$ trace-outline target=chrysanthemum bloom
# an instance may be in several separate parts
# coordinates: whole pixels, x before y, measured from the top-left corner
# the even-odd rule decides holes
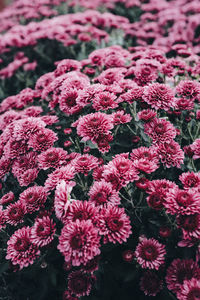
[[[123,250],[122,256],[124,261],[128,262],[132,262],[134,258],[134,251],[130,250],[125,250],[124,252]]]
[[[105,180],[100,180],[102,181],[95,181],[92,187],[90,188],[89,195],[90,196],[89,201],[93,202],[97,205],[100,205],[108,203],[108,202],[113,204],[116,205],[120,204],[120,198],[117,191],[115,190],[110,182],[106,182]]]
[[[149,270],[145,272],[141,278],[140,283],[140,288],[144,293],[147,296],[155,296],[162,290],[163,286],[163,282],[158,276],[158,275],[153,272]]]
[[[32,228],[31,229],[31,239],[32,243],[38,246],[38,247],[42,247],[47,245],[53,241],[55,232],[56,232],[56,224],[53,222],[54,221],[47,216],[42,217],[44,218],[37,218]]]
[[[108,115],[104,113],[98,112],[94,113],[92,113],[81,117],[78,119],[77,128],[77,134],[81,136],[82,137],[84,141],[90,140],[96,142],[96,140],[100,137],[98,136],[110,134],[110,129],[114,128],[113,127],[113,119],[112,115]]]
[[[54,64],[56,64],[56,70],[54,72],[55,76],[59,76],[68,72],[80,70],[81,66],[81,63],[79,61],[71,59],[64,59],[60,61]]]
[[[78,91],[79,90],[73,89],[72,88],[67,90],[65,89],[63,90],[59,98],[59,106],[60,110],[64,112],[67,116],[77,113],[79,110],[80,112],[81,107],[77,104],[76,99],[77,99],[79,94]]]
[[[24,220],[24,216],[26,213],[26,209],[24,204],[20,200],[16,202],[12,204],[11,204],[7,207],[5,211],[6,221],[9,224],[16,226],[18,224],[23,222]]]
[[[96,81],[98,80],[101,84],[108,85],[108,86],[114,84],[114,83],[118,83],[120,81],[124,78],[124,73],[126,72],[126,68],[120,67],[122,68],[110,68],[102,72],[99,76],[95,78],[95,82]]]
[[[186,239],[196,238],[199,239],[200,237],[200,214],[198,213],[190,215],[178,215],[176,219],[177,222],[177,226],[181,229],[182,229],[183,234],[183,238]]]
[[[183,80],[177,85],[176,90],[177,94],[183,97],[189,98],[192,99],[196,100],[195,99],[199,98],[200,94],[200,86],[199,82],[190,80]]]
[[[32,117],[28,117],[28,118],[23,119],[15,122],[14,127],[13,134],[13,138],[17,140],[24,140],[29,139],[32,134],[36,134],[34,133],[41,131],[39,130],[44,130],[46,125],[45,122],[42,121],[41,118]]]
[[[154,209],[159,210],[163,208],[163,203],[165,199],[166,195],[169,190],[169,189],[177,187],[177,186],[175,183],[165,179],[160,179],[162,180],[157,180],[149,181],[148,186],[148,187],[146,190],[146,192],[150,195],[147,197],[147,201],[148,205]]]
[[[135,77],[135,81],[141,86],[143,86],[152,81],[156,80],[156,79],[158,76],[159,62],[155,61],[157,60],[143,59],[139,59],[136,64],[136,66],[134,70]]]
[[[39,168],[42,169],[46,170],[49,168],[57,168],[66,164],[66,160],[68,155],[67,151],[66,151],[61,148],[56,148],[52,147],[45,151],[40,154],[37,158],[38,164],[39,164]]]
[[[109,143],[113,140],[113,136],[110,134],[102,134],[101,136],[100,134],[96,140],[97,145],[100,152],[104,153],[109,151],[110,147]]]
[[[4,155],[0,160],[0,178],[3,178],[6,174],[7,173],[9,172],[11,165],[11,160],[6,158],[5,157]]]
[[[130,114],[125,114],[123,110],[119,110],[121,111],[118,111],[112,114],[113,118],[113,123],[115,126],[120,124],[124,124],[129,122],[133,119],[132,118]]]
[[[15,197],[13,192],[11,191],[5,194],[4,195],[0,200],[0,205],[5,205],[9,204],[13,202]]]
[[[197,263],[195,262],[191,259],[175,259],[168,268],[167,271],[166,277],[166,281],[168,289],[175,293],[179,292],[183,288],[183,284],[185,280],[190,280],[193,278],[197,278],[195,279],[200,280],[200,269]]]
[[[75,222],[71,222],[65,225],[62,230],[61,234],[59,238],[59,243],[58,248],[65,258],[65,261],[70,263],[74,266],[80,266],[81,264],[85,264],[90,260],[94,258],[95,256],[100,254],[100,237],[98,234],[98,229],[92,224],[91,220],[83,220],[81,221],[77,219]]]
[[[86,201],[74,200],[76,201],[71,201],[73,202],[69,204],[68,209],[63,221],[65,225],[72,221],[73,222],[75,222],[77,219],[81,221],[84,220],[91,220],[92,223],[95,224],[97,220],[98,216],[99,209],[93,203]]]
[[[135,167],[134,166],[132,161],[126,158],[118,156],[119,157],[116,157],[105,166],[104,169],[103,176],[107,182],[109,182],[114,183],[113,187],[114,187],[117,191],[118,188],[117,187],[115,188],[115,184],[114,182],[112,182],[112,178],[114,179],[116,176],[116,179],[122,187],[122,186],[126,186],[128,183],[133,181],[139,179],[138,175],[136,174],[138,173]]]
[[[13,173],[15,177],[20,178],[24,172],[30,169],[37,169],[38,165],[37,164],[37,153],[30,151],[24,155],[17,157],[16,158],[12,166],[12,173]]]
[[[98,271],[98,264],[100,260],[100,256],[98,255],[99,256],[95,256],[92,260],[88,261],[88,263],[82,267],[82,271],[85,273],[94,273],[97,269]]]
[[[138,102],[142,101],[143,97],[143,88],[135,84],[135,86],[130,89],[126,92],[120,95],[116,101],[118,103],[125,102],[129,102],[127,103],[131,104],[135,101],[139,101]]]
[[[139,243],[136,248],[135,255],[139,264],[140,264],[142,268],[154,269],[158,270],[160,266],[164,263],[165,260],[164,257],[166,253],[165,246],[153,238],[147,239],[146,237],[142,236],[139,239]]]
[[[71,164],[68,164],[68,165],[57,169],[53,172],[49,174],[47,179],[45,182],[45,189],[48,190],[54,190],[59,183],[63,180],[67,182],[65,183],[68,183],[73,179],[75,174],[74,168]]]
[[[135,168],[138,172],[141,172],[149,174],[153,172],[157,169],[159,168],[159,166],[154,160],[150,161],[148,160],[150,159],[144,158],[146,159],[142,158],[141,159],[135,160],[134,159],[133,164]]]
[[[187,215],[191,215],[196,213],[200,213],[200,193],[198,192],[194,189],[182,190],[178,188],[173,188],[169,190],[169,191],[166,195],[164,203],[165,209],[166,207],[166,212],[173,215],[176,214]]]
[[[200,280],[195,278],[190,279],[192,280],[185,280],[181,288],[181,291],[177,294],[177,298],[180,300],[196,300],[200,299]]]
[[[194,101],[192,99],[182,98],[176,98],[175,107],[178,111],[188,110],[192,110],[194,107]]]
[[[43,206],[47,199],[47,194],[44,187],[42,186],[32,186],[34,187],[30,187],[24,191],[20,194],[19,199],[25,206],[27,213],[31,213],[35,211],[37,211]]]
[[[6,217],[4,212],[3,207],[4,206],[0,205],[0,230],[5,227],[6,221]]]
[[[106,243],[110,242],[115,244],[116,243],[120,243],[126,242],[131,233],[132,233],[131,228],[130,221],[129,217],[125,214],[124,208],[120,208],[116,206],[111,204],[107,204],[101,209],[98,217],[97,224],[99,230],[99,234],[104,236],[103,237],[103,242]]]
[[[200,158],[200,138],[198,139],[197,139],[193,142],[194,143],[190,145],[192,152],[193,150],[194,156],[193,154],[193,159],[195,159],[195,160]]]
[[[155,143],[160,144],[164,142],[171,142],[175,137],[177,133],[175,128],[170,122],[163,119],[154,118],[152,121],[144,124],[144,132],[152,138],[154,144]]]
[[[75,170],[75,172],[80,173],[82,173],[87,176],[89,172],[90,171],[95,168],[98,167],[99,163],[98,162],[98,158],[95,157],[95,156],[87,154],[85,154],[83,155],[77,156],[77,158],[75,158],[71,164],[74,166]]]
[[[54,202],[54,206],[56,217],[62,221],[63,221],[66,215],[67,210],[69,205],[73,200],[70,198],[70,194],[75,183],[73,182],[66,183],[63,179],[56,187]]]
[[[196,187],[200,186],[200,175],[199,173],[189,172],[186,172],[182,173],[179,177],[179,178],[182,183],[184,187],[184,189],[194,188],[198,188]]]
[[[167,111],[172,107],[174,107],[175,103],[174,94],[172,89],[166,85],[164,84],[154,83],[144,88],[144,92],[143,97],[144,101],[148,103],[151,107],[157,110],[160,109]]]
[[[85,107],[87,105],[92,103],[92,101],[96,94],[97,94],[104,91],[105,90],[105,86],[100,84],[93,84],[93,85],[86,87],[82,90],[79,90],[79,94],[76,100],[77,104],[81,107]]]
[[[95,277],[90,274],[83,273],[82,271],[74,271],[70,273],[68,277],[68,289],[71,293],[72,294],[78,297],[84,296],[87,295],[87,296],[89,295],[92,288],[92,284],[94,284],[94,279]]]
[[[19,229],[16,231],[14,233],[10,238],[7,243],[8,247],[7,248],[7,252],[6,259],[10,259],[13,265],[19,265],[20,270],[29,265],[33,264],[35,260],[40,254],[38,247],[31,242],[31,228],[27,227],[22,227],[24,228]]]
[[[161,160],[161,161],[167,168],[174,167],[180,168],[183,163],[184,157],[184,153],[179,144],[173,140],[169,142],[160,143],[158,147],[158,154]]]
[[[56,133],[55,134],[52,130],[45,128],[43,129],[42,129],[33,134],[28,141],[28,144],[29,148],[33,148],[33,150],[38,151],[44,151],[53,146],[54,142],[58,139]]]
[[[153,120],[156,117],[157,113],[153,110],[149,109],[145,109],[143,110],[139,112],[138,111],[137,117],[138,115],[139,120],[141,120],[145,122],[149,122]]]
[[[23,172],[25,173],[20,174],[17,178],[20,186],[27,186],[33,182],[34,182],[38,175],[39,170],[35,168],[33,169],[29,169],[25,171]]]
[[[105,91],[103,92],[97,93],[92,100],[93,104],[92,103],[93,108],[97,111],[102,110],[106,110],[116,108],[118,105],[115,101],[117,97],[114,93],[110,93],[110,92]]]

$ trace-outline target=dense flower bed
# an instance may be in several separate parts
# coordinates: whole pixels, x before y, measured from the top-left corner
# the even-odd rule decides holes
[[[47,73],[38,79],[34,89],[26,88],[16,95],[5,98],[0,105],[1,152],[0,171],[2,183],[0,205],[0,215],[3,269],[9,286],[7,293],[13,299],[26,299],[31,294],[33,299],[40,297],[45,300],[53,294],[56,299],[77,299],[84,296],[88,299],[131,299],[134,292],[140,300],[152,296],[165,299],[189,300],[200,294],[199,242],[200,234],[200,214],[199,135],[200,103],[199,58],[191,52],[185,60],[179,56],[172,58],[166,58],[165,49],[152,47],[132,47],[129,51],[117,45],[93,51],[86,59],[80,61],[69,59],[58,61],[55,71]],[[19,289],[19,280],[28,280],[28,289]],[[34,285],[39,285],[40,289],[34,290]]]

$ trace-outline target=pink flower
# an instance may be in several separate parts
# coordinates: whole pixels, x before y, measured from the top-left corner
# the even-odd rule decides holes
[[[184,189],[195,188],[197,188],[200,184],[200,175],[199,173],[189,172],[186,172],[182,173],[179,177],[180,181],[181,181],[184,187]]]
[[[154,143],[156,143],[160,144],[164,142],[170,142],[175,138],[176,134],[176,130],[175,128],[170,122],[163,119],[154,118],[151,122],[146,123],[144,126],[144,132],[152,138],[153,142]]]
[[[182,190],[178,188],[173,188],[169,190],[169,191],[166,195],[164,203],[165,209],[166,207],[166,212],[173,215],[176,214],[187,215],[191,215],[196,213],[200,213],[200,193],[198,192],[194,189]]]
[[[24,191],[20,194],[19,199],[25,206],[27,213],[34,213],[32,212],[37,211],[43,206],[47,199],[47,194],[44,187],[42,186],[32,186],[34,187],[30,187]]]
[[[86,201],[74,200],[69,204],[68,209],[64,218],[63,219],[63,223],[66,224],[67,224],[72,221],[73,222],[77,221],[75,220],[81,220],[79,221],[86,220],[91,220],[91,221],[95,226],[98,217],[99,209],[96,207],[95,207],[94,203]]]
[[[22,227],[22,228],[15,231],[13,235],[10,238],[7,243],[8,247],[7,248],[7,252],[6,259],[10,259],[13,265],[19,265],[20,270],[34,263],[35,260],[40,254],[38,247],[31,242],[31,229],[28,227]]]
[[[191,149],[192,150],[194,154],[193,155],[193,159],[195,160],[200,158],[200,138],[198,139],[197,139],[193,142],[194,143],[190,145]]]
[[[190,279],[192,280],[185,280],[182,286],[181,291],[177,294],[177,298],[180,300],[195,300],[199,298],[200,296],[200,280],[195,278]]]
[[[184,281],[186,280],[190,280],[193,278],[197,278],[195,279],[200,280],[200,269],[198,266],[198,264],[191,259],[174,259],[169,267],[168,266],[166,277],[166,281],[168,289],[175,293],[179,292],[182,290]]]
[[[144,92],[143,97],[144,101],[148,103],[151,107],[157,109],[155,110],[162,109],[166,111],[167,111],[171,108],[174,107],[175,103],[174,94],[172,89],[164,84],[154,83],[144,88]]]
[[[152,272],[153,271],[147,270],[143,275],[140,280],[140,288],[144,293],[147,296],[155,296],[162,290],[163,286],[163,281],[159,278],[157,274]]]
[[[141,120],[145,122],[149,122],[153,120],[156,116],[157,115],[156,112],[150,109],[146,109],[144,110],[143,110],[139,112],[138,111],[137,117],[138,115],[139,120]]]
[[[131,234],[132,233],[131,228],[130,221],[129,217],[125,214],[124,208],[120,208],[116,206],[111,204],[108,204],[101,208],[98,218],[97,223],[97,225],[99,230],[99,234],[103,236],[103,242],[106,243],[110,242],[115,244],[116,243],[121,243],[126,242],[128,238]]]
[[[98,231],[92,224],[91,220],[83,220],[81,221],[77,219],[75,222],[71,222],[65,225],[62,230],[61,234],[59,238],[59,243],[58,248],[64,256],[67,263],[71,263],[74,266],[79,266],[82,264],[87,264],[87,262],[95,257],[95,256],[100,254],[100,236],[98,235]]]
[[[98,112],[94,113],[92,113],[81,117],[78,119],[77,130],[77,134],[81,136],[82,137],[84,141],[90,140],[94,142],[96,142],[99,137],[99,136],[106,135],[110,134],[110,129],[112,129],[113,125],[112,121],[113,119],[112,115],[108,115],[104,113]]]
[[[183,163],[184,157],[184,153],[178,143],[172,140],[170,143],[166,142],[162,143],[162,144],[160,143],[158,147],[158,154],[161,160],[161,161],[167,168],[174,167],[180,168]]]
[[[108,203],[108,202],[113,204],[116,205],[120,204],[120,198],[117,191],[113,189],[113,187],[111,183],[104,180],[100,180],[102,181],[95,181],[93,185],[90,189],[89,194],[90,197],[89,200],[97,205],[100,205]]]
[[[58,65],[56,66],[56,70],[54,72],[55,76],[59,76],[65,74],[67,72],[76,71],[81,69],[81,63],[79,61],[71,59],[64,59],[54,64]]]
[[[61,94],[59,98],[59,106],[60,110],[64,112],[67,115],[71,115],[76,113],[80,111],[80,106],[77,104],[76,99],[77,99],[79,94],[78,91],[79,90],[74,89],[70,88],[72,89],[64,89]]]
[[[129,122],[133,119],[132,118],[130,114],[125,114],[123,110],[120,110],[112,114],[113,118],[113,124],[115,125],[124,124]]]
[[[164,263],[164,257],[166,253],[165,246],[163,245],[153,238],[147,239],[146,237],[142,236],[139,239],[139,243],[136,248],[135,255],[139,264],[140,264],[142,268],[154,269],[158,270],[160,266]]]
[[[5,212],[6,220],[7,223],[15,226],[19,224],[19,223],[23,223],[24,219],[24,215],[26,214],[26,210],[25,205],[21,202],[23,201],[18,201],[14,203],[9,205],[4,212]]]
[[[6,221],[5,210],[4,212],[3,207],[4,206],[0,205],[0,230],[6,226]]]
[[[71,164],[67,164],[69,165],[59,168],[56,169],[56,170],[49,174],[47,179],[45,182],[45,188],[47,191],[52,190],[54,190],[59,183],[63,180],[67,182],[65,183],[68,183],[73,179],[75,174],[74,169],[74,168]]]
[[[112,93],[104,91],[105,92],[101,92],[95,95],[93,99],[93,107],[96,111],[101,110],[106,110],[116,108],[118,105],[115,101],[117,97],[114,93]]]
[[[61,148],[56,148],[52,147],[38,155],[37,159],[40,169],[42,169],[46,170],[50,168],[57,168],[66,164],[67,163],[66,160],[68,155],[66,151]]]
[[[72,294],[78,297],[84,296],[87,295],[87,296],[89,295],[92,288],[92,286],[94,283],[94,279],[95,277],[87,273],[88,274],[81,272],[83,271],[74,271],[70,273],[68,277],[68,291]]]
[[[55,229],[56,224],[47,216],[42,217],[44,218],[37,218],[32,228],[31,229],[31,242],[39,247],[41,247],[45,246],[49,244],[53,241],[55,232],[56,232],[56,227]]]
[[[183,80],[177,85],[176,90],[177,94],[183,97],[193,99],[199,98],[200,94],[200,86],[199,82],[195,81],[187,80]]]
[[[98,167],[98,158],[95,157],[95,156],[87,154],[82,155],[76,157],[71,164],[74,166],[75,170],[75,172],[79,173],[83,173],[86,177],[88,175],[89,171],[90,171],[95,168]]]
[[[75,183],[73,182],[66,183],[64,180],[61,180],[61,181],[56,187],[54,202],[54,206],[56,217],[62,221],[65,219],[66,213],[68,209],[68,207],[71,201],[70,194]]]
[[[179,228],[182,230],[184,239],[190,239],[195,238],[199,239],[200,237],[200,217],[199,213],[195,213],[197,214],[185,215],[178,215],[176,219],[178,228]]]
[[[53,146],[54,142],[58,139],[56,134],[51,130],[46,128],[44,128],[34,133],[30,138],[28,142],[28,144],[29,148],[33,148],[33,150],[38,151],[43,151]]]
[[[18,179],[20,187],[21,186],[27,186],[32,183],[34,182],[38,175],[38,169],[34,168],[35,169],[29,169],[27,170],[23,173],[19,175],[17,179]]]
[[[0,205],[5,205],[9,204],[13,202],[15,197],[13,192],[11,191],[5,194],[4,195],[0,200]]]

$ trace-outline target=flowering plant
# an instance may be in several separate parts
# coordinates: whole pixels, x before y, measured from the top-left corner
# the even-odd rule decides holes
[[[200,234],[200,143],[199,132],[200,108],[199,58],[192,49],[187,51],[186,57],[169,47],[141,46],[125,48],[118,45],[92,50],[85,59],[65,58],[56,62],[56,67],[38,78],[32,88],[27,87],[14,95],[5,96],[0,104],[0,176],[1,180],[0,217],[1,261],[0,274],[2,298],[11,299],[87,299],[132,299],[134,293],[139,299],[161,299],[196,300],[200,295],[200,250],[199,246]],[[58,18],[73,18],[92,16],[90,11]],[[55,19],[41,21],[50,25]],[[37,23],[29,23],[24,29],[33,26]]]

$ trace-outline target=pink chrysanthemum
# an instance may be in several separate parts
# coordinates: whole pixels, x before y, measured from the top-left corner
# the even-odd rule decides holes
[[[196,187],[200,186],[200,175],[199,173],[189,172],[186,172],[182,173],[179,177],[179,178],[182,183],[184,187],[184,189],[194,188],[198,188]]]
[[[172,140],[168,143],[169,142],[160,143],[158,147],[158,154],[161,160],[161,161],[167,168],[174,167],[180,168],[183,163],[184,157],[184,153],[179,144],[173,140]]]
[[[13,202],[15,197],[13,192],[11,191],[7,193],[0,199],[0,205],[5,205],[9,204]]]
[[[48,175],[48,177],[46,181],[45,182],[45,189],[48,190],[54,190],[59,183],[63,180],[67,182],[65,183],[68,183],[73,179],[75,174],[74,169],[74,168],[71,164],[67,164],[69,165],[56,169],[55,171]]]
[[[195,262],[191,259],[175,259],[168,268],[167,271],[166,277],[166,281],[168,289],[175,293],[176,293],[182,290],[183,284],[185,280],[190,280],[193,278],[200,280],[200,269],[197,263]]]
[[[65,217],[63,221],[64,223],[65,224],[66,224],[72,221],[73,222],[75,222],[77,219],[81,221],[84,220],[91,220],[91,221],[94,225],[97,221],[99,209],[92,203],[87,201],[74,200],[68,207],[68,209]]]
[[[188,280],[184,281],[183,286],[182,284],[181,291],[177,294],[177,298],[180,300],[198,300],[200,297],[200,280],[195,278],[190,279],[192,280]]]
[[[152,138],[154,144],[155,143],[160,144],[164,142],[171,142],[175,137],[177,133],[175,128],[170,122],[163,119],[154,118],[152,121],[144,124],[144,132]]]
[[[166,207],[166,212],[173,215],[176,214],[187,215],[191,215],[196,213],[200,213],[200,193],[198,192],[194,189],[182,190],[178,188],[172,188],[174,189],[170,189],[166,196],[164,203],[165,209]]]
[[[95,168],[99,166],[98,158],[95,157],[95,156],[87,154],[82,155],[76,157],[71,164],[74,166],[76,172],[78,173],[82,173],[87,176],[89,172],[90,171]]]
[[[6,221],[9,224],[16,226],[18,224],[23,222],[24,220],[24,215],[26,214],[26,210],[25,205],[21,202],[23,201],[18,201],[15,203],[11,204],[7,207],[5,211]]]
[[[191,149],[192,150],[194,154],[193,155],[193,159],[195,160],[200,158],[200,138],[198,139],[197,139],[193,142],[194,143],[190,145]]]
[[[44,187],[42,186],[32,186],[34,187],[30,187],[21,193],[19,199],[25,206],[27,213],[31,213],[35,211],[37,211],[43,206],[47,199],[47,194]]]
[[[52,130],[45,128],[43,129],[42,129],[33,134],[28,141],[28,144],[29,148],[33,148],[33,150],[38,151],[44,151],[53,146],[54,142],[58,139],[56,133],[55,134]]]
[[[104,91],[105,92],[101,92],[95,95],[93,99],[93,108],[97,111],[102,110],[106,110],[116,108],[118,105],[115,101],[117,97],[114,93],[112,93]]]
[[[200,214],[198,213],[190,215],[178,215],[176,219],[177,223],[177,225],[182,231],[184,240],[185,239],[189,239],[193,238],[200,239]]]
[[[98,218],[97,222],[99,230],[99,234],[103,236],[103,242],[106,243],[110,242],[115,244],[116,243],[121,243],[126,242],[131,233],[132,233],[131,228],[130,221],[129,217],[125,214],[124,208],[120,208],[116,206],[111,204],[108,204],[101,208]]]
[[[155,296],[162,290],[163,286],[163,282],[158,276],[158,275],[149,270],[143,274],[143,275],[140,281],[140,288],[144,293],[147,296]]]
[[[145,122],[149,122],[153,120],[156,117],[157,113],[153,110],[149,109],[145,109],[143,110],[139,112],[138,111],[137,117],[138,115],[139,120],[141,120]]]
[[[0,205],[0,230],[5,227],[6,221],[5,210],[4,212],[3,207],[4,206]]]
[[[160,266],[165,262],[164,257],[166,253],[165,246],[163,245],[153,238],[147,239],[146,237],[142,236],[139,239],[139,243],[136,248],[135,255],[139,264],[140,264],[142,268],[154,269],[158,270]]]
[[[108,203],[108,202],[113,204],[116,205],[120,204],[120,198],[117,191],[113,189],[113,187],[111,183],[104,180],[100,180],[102,181],[98,181],[94,182],[93,186],[90,188],[89,195],[90,196],[89,201],[94,202],[96,205],[100,205]]]
[[[112,124],[113,119],[112,115],[108,115],[104,113],[98,112],[94,113],[92,113],[79,118],[78,120],[77,129],[77,134],[81,136],[82,137],[84,141],[90,140],[96,142],[96,141],[99,137],[100,136],[109,134],[111,129],[113,128],[113,122]]]
[[[7,243],[8,247],[7,248],[7,252],[6,259],[10,259],[13,265],[19,265],[20,270],[29,265],[33,264],[35,260],[40,254],[38,247],[31,242],[31,229],[28,227],[24,227],[20,229],[14,232],[14,233],[10,238]]]
[[[47,216],[42,217],[44,218],[37,218],[32,228],[31,229],[31,239],[32,243],[38,246],[38,247],[42,247],[47,245],[53,241],[55,232],[56,232],[56,224],[53,222],[54,221]]]
[[[33,169],[29,169],[24,172],[25,173],[20,174],[17,178],[20,186],[27,186],[33,182],[34,182],[38,175],[39,170],[35,168]]]
[[[151,107],[157,110],[160,109],[167,111],[172,107],[174,107],[175,103],[173,90],[169,87],[164,84],[154,83],[144,88],[144,92],[143,97],[144,101],[148,103]]]
[[[136,174],[138,173],[132,161],[127,158],[121,156],[117,156],[119,157],[116,157],[105,166],[104,169],[103,176],[107,182],[111,182],[113,185],[114,189],[119,190],[122,186],[126,186],[128,183],[139,179],[138,175]]]
[[[68,289],[71,294],[76,296],[79,297],[87,295],[87,296],[89,295],[92,288],[92,286],[94,283],[94,279],[95,277],[90,275],[90,274],[83,273],[82,271],[74,271],[70,273],[68,277]]]
[[[54,203],[55,215],[56,213],[57,218],[63,221],[65,218],[68,207],[71,202],[70,194],[75,183],[73,182],[66,183],[63,179],[56,187]]]
[[[49,168],[57,168],[66,164],[66,160],[68,155],[67,151],[66,151],[61,148],[56,148],[52,147],[45,151],[40,154],[37,158],[38,163],[40,168],[46,170]]]
[[[90,260],[94,258],[95,256],[100,254],[100,237],[98,234],[98,230],[94,226],[90,220],[83,220],[81,221],[77,219],[75,222],[71,222],[65,225],[62,230],[61,234],[59,238],[59,243],[58,248],[64,256],[67,263],[71,263],[74,266],[80,266],[81,264],[85,264]]]
[[[200,83],[196,81],[187,80],[183,80],[177,85],[176,90],[177,94],[183,97],[189,98],[194,100],[200,96]]]
[[[178,98],[176,99],[175,108],[179,111],[188,110],[192,110],[194,107],[194,103],[193,99],[182,98]]]
[[[123,110],[118,110],[120,111],[115,112],[112,114],[113,118],[113,123],[115,126],[120,124],[124,124],[129,122],[133,119],[132,118],[130,114],[125,114]]]
[[[149,174],[153,172],[160,167],[159,166],[155,161],[152,160],[151,162],[147,157],[146,159],[142,158],[141,159],[135,160],[134,159],[133,164],[135,168],[138,172],[141,172]]]
[[[74,89],[70,88],[72,89],[64,89],[61,94],[59,98],[59,106],[60,110],[64,112],[67,115],[71,115],[79,111],[80,111],[80,107],[77,103],[76,101],[79,95],[78,90]]]

